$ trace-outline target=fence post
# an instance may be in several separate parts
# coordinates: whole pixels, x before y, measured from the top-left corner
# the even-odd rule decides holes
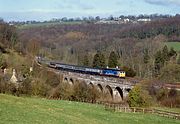
[[[144,107],[143,109],[143,115],[144,113]]]
[[[134,106],[133,110],[135,114],[136,111],[136,108]]]
[[[126,106],[125,108],[125,114],[126,112]]]
[[[154,114],[154,109],[152,109],[152,114]]]
[[[116,111],[116,107],[114,103],[113,107],[114,111]]]

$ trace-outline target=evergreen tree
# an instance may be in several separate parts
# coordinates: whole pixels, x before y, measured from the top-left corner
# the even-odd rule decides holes
[[[100,67],[106,67],[105,60],[106,62],[104,54],[100,53]]]
[[[99,60],[100,60],[99,52],[98,54],[97,52],[94,56],[93,63],[93,67],[98,67],[100,64]]]
[[[161,68],[163,67],[164,63],[164,57],[163,59],[161,51],[158,51],[155,55],[155,60],[154,64],[155,68],[154,66],[155,70],[155,75],[157,76],[159,73]]]
[[[89,62],[88,55],[85,55],[83,61],[83,65],[85,66],[89,66]]]
[[[93,61],[93,67],[105,67],[105,58],[103,54],[99,52],[95,54]]]
[[[148,49],[145,49],[144,52],[144,58],[143,59],[145,64],[147,64],[149,62],[150,56],[149,57]]]
[[[118,63],[117,58],[117,56],[114,51],[112,53],[111,51],[108,62],[108,66],[111,68],[115,68],[116,67]]]
[[[169,59],[169,54],[168,47],[165,45],[162,51],[162,56],[164,60],[164,61],[168,61]]]

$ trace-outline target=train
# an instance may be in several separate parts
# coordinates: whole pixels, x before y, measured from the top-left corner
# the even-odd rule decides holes
[[[40,59],[38,59],[39,64],[40,63],[44,63],[50,67],[51,68],[57,69],[60,70],[75,72],[80,73],[88,74],[92,75],[96,75],[107,76],[112,77],[125,78],[126,76],[126,75],[125,71],[122,70],[118,68],[96,68],[81,66],[73,65],[65,64],[57,62],[48,61],[48,62],[44,60]]]

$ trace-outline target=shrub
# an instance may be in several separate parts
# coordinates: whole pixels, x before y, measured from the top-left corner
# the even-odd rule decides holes
[[[169,97],[171,98],[167,98],[162,101],[161,100],[161,105],[168,107],[172,107],[170,108],[175,107],[179,107],[180,103],[180,97],[174,97],[176,98],[172,97]]]
[[[142,89],[142,87],[138,85],[136,85],[129,93],[129,95],[128,102],[131,107],[147,107],[151,105],[151,98],[147,91]]]
[[[169,89],[160,89],[157,95],[157,99],[161,105],[168,107],[178,107],[178,106],[180,103],[180,97],[178,93],[175,89],[167,90]]]
[[[36,80],[31,83],[32,91],[32,95],[39,96],[46,96],[47,95],[50,88],[50,86],[49,86],[42,81],[38,80]]]
[[[168,97],[168,89],[164,89],[162,88],[158,90],[157,95],[158,96],[156,96],[158,101],[160,101]]]
[[[51,72],[47,72],[46,77],[47,78],[45,82],[46,84],[50,85],[50,86],[55,88],[56,87],[58,86],[60,82],[60,78],[61,76],[58,77],[57,74],[55,74]]]
[[[19,95],[18,89],[16,85],[12,83],[9,83],[9,82],[5,84],[5,89],[6,87],[5,92],[6,93],[15,95]]]
[[[88,95],[88,89],[87,85],[83,82],[76,82],[73,87],[73,97],[74,99],[72,100],[81,101],[87,101],[89,93]]]
[[[98,94],[100,94],[98,90],[96,90],[98,89],[94,87],[90,88],[92,87],[88,87],[89,91],[88,90],[89,94],[88,101],[92,103],[96,102],[96,100],[100,98],[100,95]]]
[[[5,82],[1,76],[0,81],[0,93],[5,93],[6,89],[6,85]]]
[[[22,84],[21,83],[20,92],[22,94],[31,95],[32,93],[32,85],[31,84],[32,80],[28,78],[27,79],[26,78]]]
[[[58,99],[71,100],[72,98],[71,97],[73,93],[72,94],[73,91],[72,86],[71,86],[67,83],[63,83],[65,82],[61,83],[55,88],[51,89],[51,90],[49,94],[49,98]]]

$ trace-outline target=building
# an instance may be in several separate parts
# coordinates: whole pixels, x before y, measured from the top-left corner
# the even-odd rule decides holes
[[[145,19],[139,19],[136,21],[141,22],[150,22],[152,20],[147,18]]]

